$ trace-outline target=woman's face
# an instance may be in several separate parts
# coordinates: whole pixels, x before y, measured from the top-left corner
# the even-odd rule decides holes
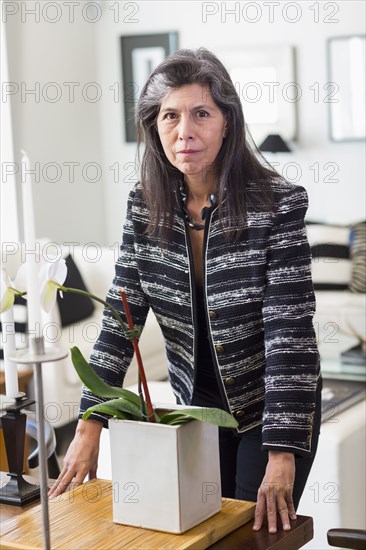
[[[208,182],[214,178],[212,167],[222,145],[223,140],[226,134],[226,120],[224,115],[213,100],[209,87],[198,84],[189,84],[176,89],[169,93],[162,101],[157,120],[157,128],[164,152],[171,164],[184,174],[188,183],[195,181]]]

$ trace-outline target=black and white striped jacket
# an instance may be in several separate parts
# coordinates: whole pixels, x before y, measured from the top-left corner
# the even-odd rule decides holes
[[[287,450],[306,456],[310,451],[316,389],[320,376],[319,356],[313,322],[315,302],[311,273],[311,258],[304,222],[308,204],[307,193],[303,187],[281,182],[274,183],[275,213],[248,211],[248,219],[238,242],[225,240],[217,209],[213,210],[206,221],[204,245],[204,278],[207,319],[211,337],[213,355],[222,383],[222,393],[239,425],[238,431],[243,432],[263,422],[262,448]],[[195,322],[193,261],[183,214],[177,200],[171,239],[163,249],[157,238],[148,237],[144,232],[148,219],[148,212],[138,184],[129,197],[120,256],[116,264],[116,276],[107,298],[124,316],[118,288],[125,287],[135,325],[143,326],[150,306],[154,310],[165,340],[171,385],[180,403],[190,404],[193,392],[195,375]],[[107,383],[120,387],[133,355],[133,348],[107,310],[103,317],[102,330],[92,352],[91,365]],[[101,401],[84,387],[81,403],[80,415],[90,406]]]

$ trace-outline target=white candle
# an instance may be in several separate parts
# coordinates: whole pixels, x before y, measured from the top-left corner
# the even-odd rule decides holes
[[[21,169],[22,193],[23,209],[24,231],[25,250],[23,256],[26,262],[27,286],[28,331],[29,335],[38,337],[42,335],[40,296],[40,290],[38,277],[39,271],[39,257],[37,257],[36,243],[34,218],[33,197],[31,176],[30,172],[31,168],[29,159],[26,153],[22,150]]]
[[[18,379],[17,372],[17,367],[15,362],[9,360],[9,354],[16,352],[14,318],[13,311],[13,307],[1,314],[2,330],[2,341],[4,356],[5,382],[6,396],[11,397],[17,397],[19,393]]]

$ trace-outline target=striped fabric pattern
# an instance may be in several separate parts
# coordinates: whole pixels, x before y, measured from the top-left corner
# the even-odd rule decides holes
[[[327,224],[307,222],[307,233],[311,249],[312,257],[312,276],[315,290],[347,290],[349,286],[352,276],[352,263],[350,255],[350,228],[346,226],[339,226]]]
[[[352,263],[352,277],[349,286],[350,291],[357,293],[366,293],[366,222],[360,222],[352,227],[350,244]]]
[[[263,422],[263,448],[286,449],[304,455],[309,454],[317,383],[319,379],[319,356],[312,320],[315,308],[314,292],[311,277],[311,259],[304,221],[308,203],[306,189],[287,183],[273,183],[277,213],[250,211],[240,239],[236,242],[225,242],[216,208],[209,219],[207,245],[204,251],[205,271],[205,297],[207,309],[215,312],[214,316],[208,316],[212,344],[228,406],[239,423],[238,431],[243,432]],[[194,386],[195,358],[195,311],[191,304],[194,285],[183,214],[178,202],[174,213],[172,237],[162,249],[157,238],[148,237],[143,233],[149,216],[138,184],[130,194],[120,256],[116,264],[116,275],[107,298],[124,316],[119,295],[119,287],[125,287],[135,325],[143,327],[149,307],[153,309],[164,336],[171,384],[179,402],[190,405]],[[102,329],[91,356],[91,365],[107,383],[120,387],[133,355],[132,345],[124,336],[109,312],[104,311]],[[90,406],[103,401],[84,387],[81,403],[80,415]],[[104,415],[93,415],[97,419],[105,421]],[[255,192],[256,185],[252,184],[251,191]]]

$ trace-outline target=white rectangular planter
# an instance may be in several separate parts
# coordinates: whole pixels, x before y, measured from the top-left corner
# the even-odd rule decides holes
[[[221,489],[218,436],[218,427],[195,420],[183,425],[173,426],[143,422],[109,419],[111,450],[113,493],[113,522],[174,533],[181,533],[193,527],[221,510]]]

